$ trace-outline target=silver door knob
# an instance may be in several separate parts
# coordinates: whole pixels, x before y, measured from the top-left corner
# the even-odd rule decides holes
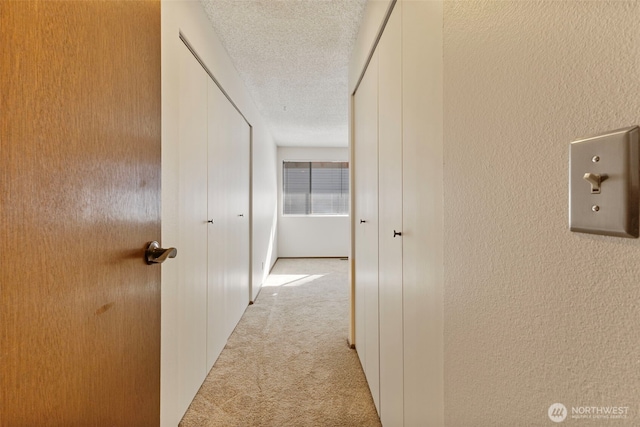
[[[145,262],[150,265],[163,262],[168,258],[175,258],[177,254],[177,248],[169,248],[165,249],[160,247],[159,243],[157,241],[149,242],[145,251]]]

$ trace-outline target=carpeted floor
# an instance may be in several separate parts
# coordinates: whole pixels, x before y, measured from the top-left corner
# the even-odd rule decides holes
[[[348,261],[336,259],[281,259],[277,263],[254,304],[248,307],[244,315],[181,422],[180,427],[244,427],[261,426],[284,427],[381,426],[355,350],[350,349],[347,343],[349,307]]]

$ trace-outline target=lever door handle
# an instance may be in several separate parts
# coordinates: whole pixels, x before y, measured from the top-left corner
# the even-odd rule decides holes
[[[402,232],[397,232],[399,231],[394,230],[394,234],[393,237],[395,238],[397,236],[402,236]]]
[[[163,262],[168,258],[175,258],[177,254],[177,248],[171,248],[165,249],[160,247],[159,243],[157,241],[149,242],[145,251],[145,262],[150,265]]]
[[[244,214],[238,214],[239,217],[244,217]]]
[[[366,221],[362,219],[360,219],[360,224],[365,223],[366,223]]]

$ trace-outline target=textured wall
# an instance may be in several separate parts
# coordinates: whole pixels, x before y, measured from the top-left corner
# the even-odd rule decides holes
[[[445,311],[445,419],[447,426],[548,425],[547,408],[558,401],[568,408],[582,406],[629,406],[627,421],[596,420],[586,421],[567,420],[567,424],[608,425],[640,425],[640,240],[570,233],[568,229],[568,143],[577,137],[640,123],[640,2],[507,2],[446,2],[444,11]]]

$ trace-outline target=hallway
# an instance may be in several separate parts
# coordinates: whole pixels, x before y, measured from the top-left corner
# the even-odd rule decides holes
[[[350,349],[347,343],[349,307],[348,262],[340,259],[279,259],[273,269],[254,304],[249,306],[221,354],[182,420],[180,427],[199,426],[376,426],[380,423],[355,350]]]

